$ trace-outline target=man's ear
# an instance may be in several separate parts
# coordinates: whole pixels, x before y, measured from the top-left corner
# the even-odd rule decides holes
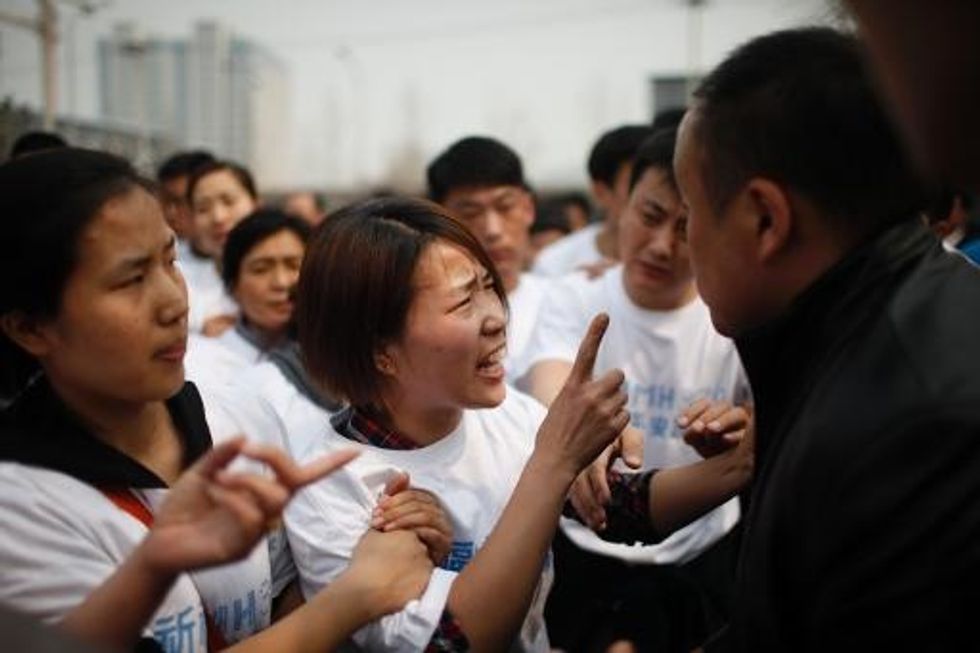
[[[592,194],[598,206],[604,213],[612,200],[613,191],[612,188],[603,182],[596,180],[591,180],[590,185]]]
[[[27,315],[21,311],[11,311],[0,316],[0,329],[13,342],[32,356],[36,358],[45,356],[51,349],[50,335],[44,327],[42,322],[36,318]]]
[[[529,229],[533,223],[536,215],[536,209],[534,199],[530,191],[523,191],[520,197],[520,201],[522,205],[523,220],[527,229]]]
[[[749,210],[752,212],[756,243],[756,249],[759,261],[763,263],[770,261],[784,251],[789,243],[794,227],[795,216],[790,198],[781,186],[765,178],[753,178],[747,183],[744,191]]]

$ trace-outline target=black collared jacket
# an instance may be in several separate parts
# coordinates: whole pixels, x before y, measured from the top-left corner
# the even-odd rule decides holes
[[[980,644],[980,484],[980,271],[958,256],[944,252],[936,239],[917,223],[895,226],[851,253],[800,296],[785,316],[736,340],[756,401],[757,463],[738,570],[735,617],[716,648],[741,651],[822,651],[975,650]]]

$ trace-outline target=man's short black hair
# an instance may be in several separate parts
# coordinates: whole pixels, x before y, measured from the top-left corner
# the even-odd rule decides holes
[[[696,118],[693,125],[701,151],[701,164],[709,199],[719,213],[747,180],[755,176],[766,177],[800,194],[823,212],[860,231],[917,215],[926,197],[908,161],[894,127],[877,99],[863,64],[861,48],[855,38],[829,28],[806,28],[777,32],[754,39],[736,50],[706,77],[696,91]]]
[[[31,131],[23,134],[17,138],[13,144],[9,157],[11,159],[42,151],[67,147],[68,143],[63,137],[53,132],[39,131]]]
[[[527,187],[520,158],[512,149],[499,141],[489,137],[473,136],[458,140],[432,161],[427,170],[428,191],[430,199],[441,204],[453,190],[470,187],[509,186]]]
[[[531,234],[535,234],[548,231],[558,231],[564,234],[571,234],[571,227],[561,201],[556,199],[536,202],[535,218],[529,230]]]
[[[652,131],[656,132],[663,129],[674,128],[678,128],[687,110],[686,107],[672,107],[660,111],[656,114],[651,124]]]
[[[552,196],[551,199],[563,206],[576,206],[580,208],[586,216],[590,216],[593,209],[588,197],[584,192],[578,191],[571,191]]]
[[[652,127],[648,125],[625,125],[609,131],[603,134],[592,148],[587,165],[590,179],[603,183],[607,186],[613,186],[617,174],[623,164],[632,162],[636,152],[643,140],[653,133]]]
[[[215,161],[214,155],[204,149],[178,152],[167,158],[159,167],[157,171],[157,180],[161,182],[181,177],[190,177],[198,170],[204,166]]]
[[[677,126],[660,129],[643,141],[635,156],[630,181],[631,192],[647,170],[656,169],[663,172],[671,186],[677,189],[673,169],[673,162],[678,131]]]

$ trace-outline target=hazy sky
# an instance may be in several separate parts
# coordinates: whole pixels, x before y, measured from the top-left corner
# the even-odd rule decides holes
[[[339,187],[377,183],[396,165],[400,177],[422,185],[423,163],[455,139],[470,133],[492,134],[509,143],[523,156],[531,181],[543,185],[585,184],[584,160],[591,145],[603,130],[624,122],[647,122],[651,111],[650,77],[708,68],[739,42],[772,29],[826,20],[827,0],[709,0],[701,15],[701,47],[692,47],[690,12],[682,0],[238,0],[112,0],[91,16],[81,16],[69,5],[62,5],[62,71],[61,112],[94,118],[98,112],[95,42],[120,21],[135,21],[146,35],[183,38],[190,34],[195,20],[215,19],[239,35],[263,45],[284,63],[290,78],[287,154],[266,186],[305,185]],[[0,95],[36,106],[40,104],[39,59],[37,39],[23,31],[0,26]],[[37,11],[34,0],[0,0],[0,8],[28,14]],[[69,90],[73,71],[75,92]]]

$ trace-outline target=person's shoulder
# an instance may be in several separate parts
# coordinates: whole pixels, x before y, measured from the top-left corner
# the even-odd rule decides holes
[[[272,362],[265,360],[245,368],[232,384],[234,388],[256,395],[260,395],[273,404],[283,399],[292,397],[300,391],[288,380],[279,368]]]
[[[5,523],[8,529],[13,522],[39,528],[54,527],[60,529],[76,531],[80,528],[87,531],[92,524],[103,522],[117,511],[111,508],[100,490],[80,480],[59,471],[12,462],[0,462],[0,523]]]
[[[73,490],[78,487],[90,487],[81,481],[61,472],[37,466],[8,461],[0,461],[0,485],[6,490],[0,494],[0,499],[9,499],[11,493],[22,491],[29,494],[44,494],[44,488],[50,488],[56,491],[62,488],[69,488]]]
[[[535,295],[539,295],[545,293],[550,286],[554,283],[555,279],[551,277],[544,276],[533,271],[529,271],[520,274],[518,289],[521,291],[526,291]]]
[[[696,295],[689,303],[671,311],[667,315],[668,319],[674,321],[681,333],[693,334],[715,346],[725,350],[734,350],[734,342],[729,338],[719,333],[715,327],[711,317],[710,309],[700,296]]]
[[[231,384],[220,383],[216,384],[196,383],[204,408],[205,417],[213,442],[217,444],[241,435],[249,439],[284,448],[285,440],[284,427],[266,394],[258,388],[239,383]]]
[[[592,263],[593,252],[595,252],[595,258],[599,258],[594,242],[601,225],[590,225],[562,238],[546,247],[539,252],[532,270],[545,276],[557,276],[575,269],[577,265]]]
[[[219,369],[223,370],[230,366],[236,366],[242,358],[228,345],[228,340],[223,340],[227,334],[223,334],[219,337],[210,337],[195,333],[188,334],[187,349],[185,357],[185,365],[188,377],[196,380],[196,376],[209,380],[216,379],[221,375],[216,374],[215,370]]]
[[[619,283],[618,279],[621,277],[621,265],[617,265],[603,271],[600,275],[592,275],[585,271],[579,270],[573,270],[549,280],[548,295],[559,294],[573,297],[587,304],[606,302]]]
[[[885,337],[868,345],[880,347],[878,355],[894,357],[896,365],[908,365],[907,371],[919,381],[923,390],[940,402],[958,397],[980,401],[980,315],[980,274],[974,266],[958,257],[949,255],[938,250],[901,286],[889,303],[885,315]]]

